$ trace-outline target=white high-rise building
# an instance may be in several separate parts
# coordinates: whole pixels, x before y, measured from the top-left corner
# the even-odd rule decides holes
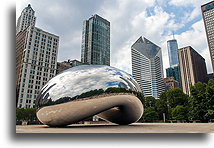
[[[19,18],[18,19],[16,29],[16,34],[20,32],[21,31],[22,31],[29,26],[35,26],[36,21],[36,17],[34,16],[35,12],[32,8],[30,4],[28,6],[24,8]]]
[[[144,37],[140,37],[132,46],[131,48],[132,62],[132,74],[134,78],[138,83],[140,87],[143,92],[145,97],[152,96],[155,98],[158,98],[161,92],[165,91],[165,86],[163,80],[163,72],[162,57],[161,48],[156,45]]]
[[[36,98],[40,90],[46,83],[49,80],[56,75],[57,67],[57,58],[59,43],[59,36],[53,34],[45,31],[37,27],[31,25],[16,34],[16,102],[18,108],[30,108],[34,107]]]
[[[17,92],[18,98],[17,107],[23,108],[30,108],[34,106],[37,95],[39,91],[46,83],[50,79],[56,75],[57,65],[57,57],[59,41],[59,37],[53,34],[44,31],[36,27],[27,27],[24,31],[19,33],[16,38],[16,62],[17,88]]]

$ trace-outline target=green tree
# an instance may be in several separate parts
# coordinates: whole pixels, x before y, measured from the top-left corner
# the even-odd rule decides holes
[[[206,84],[200,82],[196,83],[193,87],[192,85],[190,89],[191,95],[189,101],[190,106],[189,113],[189,118],[193,120],[202,120],[200,121],[204,122],[206,121],[205,114],[206,114],[208,109],[207,106],[207,100],[205,92],[206,92]]]
[[[156,99],[154,97],[150,96],[145,98],[145,103],[144,104],[145,108],[150,107],[155,107]]]
[[[133,94],[141,101],[144,106],[145,103],[145,98],[143,94],[144,93],[132,91]]]
[[[155,107],[158,113],[159,117],[159,119],[163,119],[163,114],[165,114],[167,120],[168,118],[168,120],[172,119],[172,109],[176,107],[177,105],[181,105],[185,107],[189,106],[188,105],[188,102],[189,96],[183,93],[183,91],[179,88],[175,88],[170,90],[162,92],[160,95],[159,100],[156,101]]]
[[[155,107],[158,113],[160,121],[161,120],[163,119],[163,114],[165,114],[166,119],[169,119],[169,112],[167,104],[168,105],[167,101],[168,103],[167,96],[167,91],[165,91],[161,93],[159,97],[160,98],[156,100]]]
[[[168,112],[167,103],[163,100],[161,99],[157,99],[155,104],[155,108],[158,114],[159,120],[163,120],[163,114],[165,114],[165,118],[169,119],[168,118]]]
[[[16,119],[21,121],[26,120],[31,121],[36,120],[36,109],[34,108],[25,108],[27,109],[23,108],[17,108],[16,111]]]
[[[206,91],[205,93],[207,102],[205,103],[206,105],[207,111],[205,115],[205,117],[207,120],[212,119],[214,119],[214,80],[212,79],[210,79],[207,84],[206,87]]]
[[[16,119],[19,120],[24,120],[25,116],[25,111],[24,110],[26,109],[22,108],[17,108],[16,111]]]
[[[168,91],[167,92],[167,99],[168,105],[170,108],[174,108],[178,105],[180,105],[187,106],[188,102],[188,95],[184,94],[182,90],[179,88],[176,88],[172,89]]]
[[[144,112],[142,119],[143,117],[143,121],[148,122],[155,122],[153,121],[158,120],[158,114],[155,109],[154,107],[149,107],[145,109]]]
[[[187,120],[188,118],[188,111],[187,107],[185,107],[181,105],[177,105],[176,107],[172,109],[172,118],[175,120]]]

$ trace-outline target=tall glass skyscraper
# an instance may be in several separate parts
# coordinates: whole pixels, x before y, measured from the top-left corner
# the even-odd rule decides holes
[[[161,92],[162,92],[166,89],[165,88],[163,80],[163,70],[162,57],[161,48],[156,45],[147,39],[141,37],[132,45],[131,49],[132,61],[132,74],[134,78],[138,83],[140,87],[143,92],[145,97],[149,96],[153,96],[154,98],[158,98]]]
[[[101,65],[110,65],[110,22],[96,14],[89,18],[90,19],[84,21],[83,24],[82,38],[81,55],[81,62],[86,64]]]
[[[171,39],[173,40],[168,40],[167,43],[168,52],[169,60],[170,67],[166,69],[166,76],[169,77],[174,77],[175,80],[179,82],[179,86],[180,88],[182,87],[181,80],[180,71],[178,57],[178,47],[177,40],[175,39]]]
[[[169,61],[170,67],[172,67],[176,65],[178,65],[179,61],[178,63],[178,54],[177,53],[178,49],[177,40],[173,39],[172,40],[168,40],[167,43],[168,53],[169,57]]]

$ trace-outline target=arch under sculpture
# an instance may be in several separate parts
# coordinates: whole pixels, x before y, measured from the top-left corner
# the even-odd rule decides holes
[[[37,117],[40,122],[49,126],[65,126],[71,124],[76,123],[94,115],[96,115],[101,118],[108,121],[119,124],[129,124],[138,121],[141,117],[143,113],[143,106],[141,102],[134,94],[141,92],[141,91],[137,83],[130,75],[125,72],[120,70],[113,67],[101,65],[83,65],[81,66],[73,67],[59,74],[53,78],[43,87],[36,100],[36,105],[38,109],[37,113]]]

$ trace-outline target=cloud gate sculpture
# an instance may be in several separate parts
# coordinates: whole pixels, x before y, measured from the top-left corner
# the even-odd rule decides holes
[[[68,69],[57,75],[48,82],[41,90],[36,100],[37,113],[37,117],[40,122],[49,126],[65,126],[71,124],[76,123],[85,119],[92,116],[96,115],[100,118],[117,124],[129,124],[138,121],[141,117],[143,113],[143,106],[140,100],[136,97],[136,93],[141,91],[139,86],[137,83],[130,75],[123,71],[113,67],[102,65],[83,65]]]

